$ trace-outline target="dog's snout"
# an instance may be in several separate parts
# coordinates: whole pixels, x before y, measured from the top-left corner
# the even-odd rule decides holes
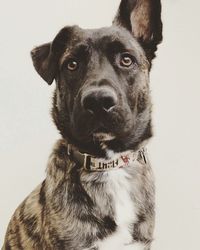
[[[94,114],[96,110],[97,111],[103,110],[107,112],[114,106],[115,106],[115,101],[113,97],[111,96],[105,96],[97,95],[93,94],[95,95],[90,95],[86,96],[83,103],[86,110],[91,111],[92,111]]]
[[[107,112],[111,111],[113,107],[117,104],[117,97],[116,93],[112,89],[104,87],[100,88],[94,88],[85,92],[82,98],[82,104],[83,108],[91,113],[99,114],[97,113],[102,111]]]

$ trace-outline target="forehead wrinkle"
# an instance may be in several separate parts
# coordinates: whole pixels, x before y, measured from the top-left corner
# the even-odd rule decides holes
[[[114,27],[113,26],[114,30],[108,29],[97,30],[93,32],[90,34],[94,43],[98,49],[104,49],[108,46],[110,46],[112,49],[112,45],[117,45],[121,50],[125,50],[136,51],[136,53],[143,54],[143,50],[135,38],[130,33],[123,29],[119,29]]]
[[[73,55],[78,54],[82,52],[87,52],[85,51],[89,50],[89,42],[88,44],[85,40],[85,42],[78,43],[77,45],[70,46],[72,47],[68,49],[68,53],[72,54]]]
[[[116,51],[121,51],[126,50],[126,45],[121,41],[117,38],[113,38],[115,39],[111,39],[109,42],[109,40],[105,43],[105,47],[106,51],[108,49]],[[100,40],[101,44],[103,41],[101,42]]]
[[[72,56],[78,57],[82,55],[82,54],[88,52],[89,54],[89,44],[85,42],[81,42],[74,46],[72,46],[68,48],[66,48],[65,53],[64,51],[63,55],[60,60],[60,62],[61,66],[64,62],[66,60],[70,57],[74,57]]]
[[[145,59],[146,58],[143,50],[135,39],[131,37],[131,39],[125,39],[121,34],[121,38],[118,34],[105,35],[99,38],[97,38],[95,43],[96,45],[97,50],[99,50],[104,53],[108,56],[111,54],[114,54],[112,55],[119,53],[127,52],[133,55],[137,60],[139,64],[143,64],[143,62]]]

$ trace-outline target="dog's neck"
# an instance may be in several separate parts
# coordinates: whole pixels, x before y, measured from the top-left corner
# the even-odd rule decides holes
[[[68,144],[68,154],[71,159],[76,162],[84,169],[87,171],[98,172],[107,171],[115,169],[119,169],[124,168],[128,166],[135,161],[140,157],[141,158],[146,162],[146,152],[144,148],[144,147],[136,151],[130,150],[118,153],[114,153],[113,151],[109,150],[106,151],[106,157],[104,158],[95,157],[95,156],[85,153],[80,152],[77,148],[70,144]]]

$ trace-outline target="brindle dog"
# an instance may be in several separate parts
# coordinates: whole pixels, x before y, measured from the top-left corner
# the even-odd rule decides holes
[[[53,102],[52,116],[63,138],[57,142],[49,160],[46,179],[28,196],[15,212],[8,227],[3,250],[42,249],[61,249],[72,250],[95,249],[101,250],[114,249],[149,250],[153,239],[154,219],[154,184],[151,170],[143,146],[152,135],[151,122],[151,103],[149,87],[149,73],[157,47],[162,39],[161,4],[160,0],[122,0],[117,14],[111,27],[91,30],[83,29],[76,26],[62,28],[53,41],[35,48],[31,53],[35,69],[49,85],[55,80],[56,86]],[[93,157],[94,162],[102,160],[104,169],[91,170],[91,165],[78,158],[85,155],[79,152],[86,153],[84,160]],[[116,168],[119,158],[124,160],[123,168]],[[111,160],[113,169],[103,161]],[[129,158],[136,157],[130,163]],[[121,156],[126,151],[126,158]]]

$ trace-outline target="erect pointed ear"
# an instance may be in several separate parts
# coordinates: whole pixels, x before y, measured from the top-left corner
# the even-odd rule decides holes
[[[31,55],[33,63],[34,66],[39,75],[50,85],[52,83],[56,76],[58,70],[59,64],[59,59],[66,47],[69,38],[69,34],[73,27],[65,27],[59,32],[53,41],[54,42],[44,44],[35,48],[31,51]]]
[[[155,51],[157,50],[157,46],[162,40],[162,32],[161,9],[161,4],[160,0],[121,0],[118,12],[113,22],[114,24],[122,26],[132,32],[133,36],[137,39],[144,49],[150,62],[155,56]]]

